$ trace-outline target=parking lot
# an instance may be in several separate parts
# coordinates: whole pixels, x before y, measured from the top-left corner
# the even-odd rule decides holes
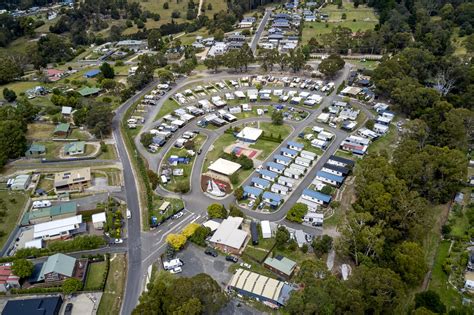
[[[232,274],[228,272],[228,268],[233,264],[225,260],[225,256],[220,253],[218,257],[213,257],[205,254],[204,249],[193,244],[189,244],[184,250],[177,255],[184,263],[183,268],[182,266],[183,272],[179,274],[186,277],[191,277],[200,273],[204,273],[208,274],[221,285],[224,286],[230,281]]]

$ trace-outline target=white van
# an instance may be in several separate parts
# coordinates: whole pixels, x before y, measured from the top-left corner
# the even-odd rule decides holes
[[[166,184],[168,181],[166,176],[162,175],[161,178],[161,182],[164,184]]]
[[[128,208],[126,211],[127,217],[127,219],[131,219],[131,212]]]
[[[175,268],[183,266],[183,262],[181,259],[177,258],[169,261],[165,261],[163,262],[163,266],[165,270],[171,270]]]

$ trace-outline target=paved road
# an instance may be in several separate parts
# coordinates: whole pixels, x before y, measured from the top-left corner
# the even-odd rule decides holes
[[[266,9],[265,14],[261,21],[257,30],[253,37],[251,42],[250,47],[254,55],[256,55],[256,51],[258,46],[258,43],[267,23],[271,15],[272,11],[272,9]]]

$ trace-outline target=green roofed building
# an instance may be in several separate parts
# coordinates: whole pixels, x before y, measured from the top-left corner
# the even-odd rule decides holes
[[[68,123],[61,123],[57,125],[53,133],[54,135],[59,136],[67,136],[70,130],[70,124]]]
[[[28,157],[36,157],[42,155],[46,153],[46,148],[44,145],[35,143],[32,143],[25,153],[25,156]]]
[[[96,88],[84,87],[78,91],[81,96],[85,97],[98,94],[101,90],[100,88]]]
[[[23,217],[21,224],[25,226],[27,225],[40,223],[47,222],[54,220],[62,219],[75,216],[77,212],[77,202],[68,202],[48,207],[42,208],[38,208],[26,213]]]
[[[293,274],[296,268],[296,262],[293,261],[287,258],[280,255],[277,256],[273,258],[269,257],[264,261],[264,266],[269,269],[273,272],[286,279],[290,279]]]
[[[38,280],[47,282],[51,282],[62,281],[69,278],[73,277],[76,265],[76,258],[59,253],[49,257],[42,267],[39,276]]]
[[[74,155],[80,155],[85,153],[85,147],[86,145],[84,141],[77,141],[79,142],[74,142],[64,145],[63,150],[64,148],[64,154],[67,155],[73,156]]]

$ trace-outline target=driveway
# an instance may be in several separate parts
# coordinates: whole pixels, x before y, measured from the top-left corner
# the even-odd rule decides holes
[[[228,272],[228,268],[233,264],[225,260],[225,256],[220,254],[219,256],[213,257],[205,254],[204,249],[193,244],[189,244],[186,249],[178,254],[177,257],[183,260],[184,264],[181,275],[187,277],[191,277],[201,273],[205,273],[209,275],[223,287],[227,285],[233,275]]]

